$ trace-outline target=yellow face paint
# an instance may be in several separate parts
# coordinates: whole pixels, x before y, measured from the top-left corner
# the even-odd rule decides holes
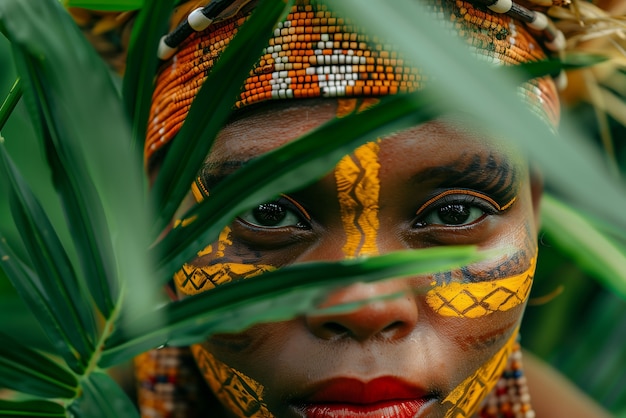
[[[202,374],[212,391],[226,408],[240,418],[274,418],[263,401],[262,395],[264,387],[253,379],[219,361],[207,350],[202,346],[197,344],[190,347]]]
[[[379,175],[380,165],[378,161],[379,145],[373,141],[356,149],[353,154],[345,157],[339,162],[335,170],[335,176],[343,225],[346,235],[346,242],[342,250],[347,258],[351,258],[363,255],[377,255],[378,251],[376,242],[379,225],[378,217],[380,184]]]
[[[199,266],[195,266],[191,264],[184,264],[182,268],[174,275],[174,280],[178,289],[186,295],[194,295],[211,289],[219,285],[230,282],[236,279],[247,279],[275,269],[274,267],[267,265],[248,264],[231,262],[216,262],[215,264]],[[198,253],[199,257],[213,255],[213,260],[217,261],[224,258],[226,248],[232,244],[230,237],[231,229],[227,227],[221,232],[216,246],[210,245]]]
[[[507,311],[523,303],[529,295],[536,266],[536,257],[533,257],[527,270],[521,274],[491,281],[472,283],[465,283],[453,282],[440,285],[433,283],[434,287],[426,293],[426,302],[435,312],[445,317],[477,318],[489,315],[495,312]]]
[[[458,385],[442,402],[447,408],[447,412],[444,418],[452,418],[469,417],[473,416],[478,410],[482,401],[495,386],[504,370],[507,364],[508,359],[515,347],[518,330],[516,329],[502,348],[473,374]]]

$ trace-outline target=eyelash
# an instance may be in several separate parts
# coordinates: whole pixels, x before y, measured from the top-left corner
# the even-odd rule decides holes
[[[294,226],[301,229],[306,229],[310,228],[311,217],[303,206],[289,196],[281,194],[281,197],[275,201],[263,203],[254,208],[250,209],[237,218],[242,222],[254,228],[267,229],[267,230],[289,228]],[[295,214],[298,219],[300,220],[297,225],[273,226],[265,226],[257,224],[243,218],[244,217],[262,206],[269,204],[275,204],[281,206]]]
[[[456,227],[465,227],[481,221],[486,215],[493,215],[507,210],[515,202],[516,198],[511,199],[509,202],[501,206],[494,200],[488,196],[475,191],[463,189],[453,189],[442,192],[425,202],[416,212],[417,221],[414,224],[415,227],[420,228],[431,226]],[[453,205],[463,205],[472,208],[477,208],[484,213],[468,223],[459,222],[459,224],[437,223],[429,223],[425,221],[439,210],[447,206]],[[471,212],[466,216],[471,217]]]
[[[509,202],[502,206],[499,205],[495,200],[484,194],[472,190],[462,189],[450,189],[438,194],[426,202],[415,212],[418,217],[426,208],[433,209],[429,207],[434,203],[451,195],[465,195],[474,197],[487,202],[491,205],[491,209],[495,209],[496,212],[501,212],[506,210],[516,201],[516,197],[513,197]],[[454,203],[456,202],[446,202],[446,204]],[[477,203],[475,200],[469,203]],[[440,207],[444,204],[439,204],[438,207]]]

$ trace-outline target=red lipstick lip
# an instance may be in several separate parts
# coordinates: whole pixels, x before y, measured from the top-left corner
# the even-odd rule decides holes
[[[383,377],[365,382],[356,379],[348,378],[337,378],[323,382],[315,387],[312,395],[306,398],[305,403],[330,403],[369,404],[399,400],[408,400],[425,399],[429,397],[427,392],[421,388],[410,385],[401,380],[391,377]]]
[[[434,397],[421,388],[409,384],[399,379],[391,377],[382,377],[366,382],[350,378],[338,378],[322,382],[314,386],[311,395],[304,399],[297,408],[306,418],[326,418],[333,417],[356,418],[378,418],[382,417],[409,418],[415,417]]]

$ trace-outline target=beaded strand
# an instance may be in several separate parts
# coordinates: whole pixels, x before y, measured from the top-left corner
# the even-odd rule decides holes
[[[557,28],[552,20],[543,13],[529,9],[510,0],[472,0],[485,6],[495,13],[505,14],[515,19],[523,22],[531,29],[540,32],[544,40],[544,46],[549,50],[556,53],[561,59],[566,46],[566,40],[562,31]],[[562,70],[555,79],[559,89],[562,90],[567,86],[567,79],[565,74]]]
[[[517,343],[509,357],[507,365],[495,387],[485,400],[480,414],[480,418],[535,418],[536,414],[531,405],[531,401],[526,378],[523,373],[522,354],[519,343]]]
[[[159,59],[163,60],[167,60],[175,54],[180,44],[194,32],[200,32],[208,28],[216,17],[218,16],[233,3],[234,0],[214,0],[204,7],[198,8],[194,10],[188,15],[187,19],[180,24],[171,32],[161,38],[157,52]]]

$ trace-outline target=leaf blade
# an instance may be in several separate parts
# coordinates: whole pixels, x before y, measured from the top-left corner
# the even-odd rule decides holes
[[[182,301],[159,307],[156,311],[166,311],[167,322],[156,327],[150,323],[150,313],[145,314],[144,318],[136,318],[132,328],[119,327],[107,342],[99,366],[105,367],[127,359],[141,352],[168,343],[185,345],[202,340],[208,334],[216,332],[233,332],[249,326],[253,322],[283,320],[313,309],[330,288],[357,281],[367,282],[430,273],[469,264],[480,260],[490,253],[477,253],[475,247],[446,247],[401,251],[375,257],[329,262],[295,264],[242,281],[221,286]],[[147,319],[145,327],[141,322]]]
[[[20,417],[31,418],[65,418],[66,416],[65,409],[60,405],[53,402],[43,401],[31,401],[17,402],[2,400],[0,398],[0,417],[7,417],[16,418]]]
[[[223,225],[229,222],[242,211],[274,196],[295,189],[324,175],[345,155],[364,142],[375,139],[382,134],[434,118],[439,113],[438,109],[428,105],[428,93],[423,92],[410,95],[400,95],[384,98],[375,108],[334,120],[294,142],[262,156],[243,167],[223,181],[210,197],[184,215],[184,219],[195,219],[190,232],[185,228],[175,228],[161,241],[154,246],[154,258],[158,260],[156,277],[167,280],[207,242],[212,242],[218,235]]]
[[[218,61],[194,99],[184,124],[172,143],[152,189],[151,197],[158,214],[154,232],[156,237],[170,221],[196,175],[216,136],[230,114],[242,83],[266,42],[277,20],[289,7],[293,0],[262,0],[256,7],[249,20],[242,26]]]
[[[70,371],[36,351],[22,344],[4,333],[0,333],[0,337],[3,342],[0,346],[0,387],[8,388],[22,393],[49,398],[73,398],[77,392],[78,381]]]

